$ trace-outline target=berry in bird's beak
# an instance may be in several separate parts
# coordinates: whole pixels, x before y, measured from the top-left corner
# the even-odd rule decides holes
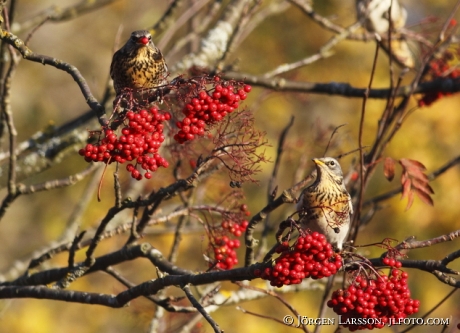
[[[148,37],[144,36],[142,38],[141,36],[138,40],[138,43],[146,45],[150,42],[149,41]]]

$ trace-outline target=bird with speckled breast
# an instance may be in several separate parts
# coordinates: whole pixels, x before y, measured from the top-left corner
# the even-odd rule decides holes
[[[154,44],[150,33],[146,30],[133,31],[125,45],[114,54],[110,68],[110,75],[113,80],[115,92],[117,96],[121,94],[125,88],[133,89],[136,93],[136,96],[142,95],[143,92],[148,93],[148,90],[156,88],[167,83],[166,78],[168,74],[168,68],[161,52]]]
[[[302,229],[324,234],[329,242],[339,250],[342,250],[344,242],[349,231],[353,207],[350,196],[346,189],[344,182],[343,175],[340,165],[336,159],[328,157],[322,158],[314,158],[317,174],[316,179],[313,184],[304,189],[297,203],[297,209],[299,212]]]

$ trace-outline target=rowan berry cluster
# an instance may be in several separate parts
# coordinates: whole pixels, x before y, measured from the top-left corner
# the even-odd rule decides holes
[[[215,265],[218,268],[225,270],[233,268],[237,263],[238,265],[238,260],[237,255],[235,250],[240,247],[240,241],[237,239],[230,239],[226,236],[222,236],[220,237],[215,237],[213,244],[211,244],[214,253],[214,257],[217,262]],[[214,265],[210,263],[210,267]]]
[[[239,106],[239,102],[246,99],[248,94],[252,89],[250,85],[242,85],[239,83],[231,81],[226,81],[222,82],[219,77],[214,77],[213,86],[210,90],[200,90],[196,96],[191,97],[189,102],[184,105],[182,112],[185,116],[182,120],[176,122],[176,126],[180,129],[178,133],[174,135],[174,139],[181,144],[187,141],[193,140],[197,136],[204,136],[206,125],[221,121],[228,113],[232,113]]]
[[[221,223],[222,229],[227,230],[235,236],[239,238],[246,229],[248,225],[249,224],[247,220],[244,220],[240,223],[235,222],[230,220],[226,220]]]
[[[456,79],[460,77],[460,69],[458,66],[458,60],[454,60],[459,57],[460,50],[456,50],[447,50],[443,53],[441,57],[433,59],[428,66],[427,77],[432,80],[439,78],[445,78]],[[442,97],[452,95],[452,93],[444,92],[429,92],[424,94],[422,98],[418,101],[418,105],[421,107],[430,105]]]
[[[124,126],[121,130],[121,134],[118,138],[116,132],[106,127],[103,131],[103,138],[101,131],[101,136],[95,144],[87,144],[85,148],[79,150],[79,154],[85,157],[86,162],[102,162],[108,164],[115,162],[122,164],[128,162],[135,162],[128,164],[126,168],[134,179],[140,180],[144,177],[150,180],[151,176],[151,172],[155,172],[160,166],[164,167],[168,167],[168,162],[157,153],[165,138],[163,134],[164,122],[171,119],[171,115],[167,112],[159,110],[154,106],[148,110],[140,110],[139,112],[129,111],[127,112],[123,121]],[[138,169],[138,167],[146,171],[143,175]]]
[[[281,254],[275,260],[273,266],[266,268],[262,271],[256,270],[255,275],[270,281],[271,286],[280,287],[284,285],[297,284],[301,283],[302,279],[310,277],[313,279],[318,279],[336,274],[338,270],[342,267],[342,259],[340,255],[334,253],[332,246],[326,239],[324,235],[314,231],[313,233],[300,236],[291,248],[287,242],[279,245],[276,252]]]
[[[402,263],[399,261],[391,257],[386,257],[382,260],[384,265],[391,267],[400,268],[402,267]]]
[[[341,321],[345,327],[352,331],[377,328],[382,328],[387,323],[391,321],[406,318],[407,316],[418,312],[420,301],[416,300],[410,298],[410,292],[407,285],[408,274],[396,268],[391,268],[389,276],[384,275],[383,271],[374,275],[374,278],[361,275],[357,276],[348,288],[344,290],[340,289],[333,292],[331,299],[327,303],[328,307],[332,308],[335,313],[341,315]],[[392,265],[390,259],[389,266],[395,267],[400,266],[396,260]]]

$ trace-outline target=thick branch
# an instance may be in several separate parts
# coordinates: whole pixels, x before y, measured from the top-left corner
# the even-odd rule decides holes
[[[235,79],[233,80],[242,81],[249,84],[266,88],[277,91],[292,92],[310,93],[332,95],[336,95],[345,97],[362,98],[367,89],[354,87],[347,83],[332,82],[330,83],[323,83],[303,82],[288,80],[279,77],[271,78],[244,73],[234,72],[226,72],[222,77],[228,80]],[[456,93],[460,91],[460,80],[447,78],[443,78],[421,83],[417,86],[413,92],[415,94],[421,94],[431,92]],[[392,89],[370,89],[368,98],[379,99],[387,99],[392,93]],[[411,86],[400,86],[393,96],[398,97],[410,96],[411,92]]]

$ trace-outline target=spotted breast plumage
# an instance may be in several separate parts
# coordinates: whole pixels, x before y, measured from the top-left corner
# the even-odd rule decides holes
[[[121,94],[125,88],[133,89],[137,93],[156,88],[167,83],[166,79],[168,72],[168,68],[161,52],[154,44],[151,39],[151,35],[146,29],[132,32],[129,39],[123,47],[114,54],[110,69],[110,74],[114,84],[114,88],[117,95]]]
[[[304,189],[299,199],[297,206],[300,216],[300,222],[303,229],[320,232],[325,235],[328,241],[338,249],[341,250],[348,233],[350,226],[351,215],[353,214],[353,208],[350,196],[345,187],[342,171],[338,161],[330,157],[312,159],[316,165],[317,177],[315,182],[308,187]]]

